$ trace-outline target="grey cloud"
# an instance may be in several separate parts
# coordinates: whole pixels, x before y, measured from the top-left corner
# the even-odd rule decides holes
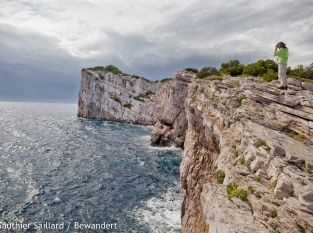
[[[191,2],[184,7],[176,9],[176,5],[160,5],[159,11],[165,12],[160,19],[147,27],[131,31],[118,31],[106,25],[99,25],[96,39],[89,43],[79,44],[78,49],[87,54],[97,54],[89,57],[76,57],[60,46],[60,40],[56,37],[44,36],[35,30],[18,28],[8,24],[0,24],[0,99],[55,101],[76,101],[79,85],[81,68],[102,65],[112,64],[121,68],[124,72],[137,74],[153,79],[165,78],[174,75],[176,71],[185,67],[194,67],[199,68],[210,65],[217,66],[230,59],[238,59],[242,62],[246,63],[265,58],[272,58],[272,50],[274,43],[284,38],[291,47],[292,64],[299,62],[310,63],[313,56],[312,34],[313,23],[312,19],[313,7],[311,0],[295,1],[277,1],[271,4],[267,1],[211,1],[197,0]],[[84,20],[79,14],[79,9],[87,7],[90,11],[99,13],[101,10],[93,3],[80,0],[64,2],[70,13],[77,16],[76,22],[86,31],[93,22]],[[57,21],[63,20],[59,13],[65,9],[55,5],[37,5],[24,1],[28,9],[38,15]],[[112,9],[117,17],[127,17],[127,13],[119,9]],[[80,31],[72,36],[73,43],[85,35]],[[0,21],[3,16],[0,11]],[[91,36],[94,31],[90,31]]]

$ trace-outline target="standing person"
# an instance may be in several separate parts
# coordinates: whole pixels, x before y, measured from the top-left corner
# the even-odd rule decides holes
[[[285,43],[284,42],[281,42],[277,43],[274,53],[274,56],[277,56],[278,66],[278,76],[280,81],[280,85],[278,88],[286,90],[287,88],[287,73],[286,75],[287,69],[287,65],[288,57],[289,53]]]

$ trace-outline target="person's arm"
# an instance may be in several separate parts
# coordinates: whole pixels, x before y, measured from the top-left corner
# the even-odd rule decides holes
[[[281,54],[281,50],[279,50],[281,49],[277,50],[277,47],[274,52],[274,56],[280,56]]]

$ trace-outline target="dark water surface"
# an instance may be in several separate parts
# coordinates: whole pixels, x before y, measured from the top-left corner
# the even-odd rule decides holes
[[[64,104],[30,103],[0,103],[0,224],[22,222],[31,224],[30,230],[14,230],[6,231],[1,228],[0,232],[173,232],[179,232],[180,224],[180,209],[181,197],[179,185],[179,166],[181,159],[181,151],[174,148],[153,148],[149,144],[150,127],[136,126],[110,122],[82,119],[76,117],[76,105]],[[116,223],[118,230],[81,230],[72,228],[75,221],[84,224]],[[66,228],[59,231],[55,230],[35,229],[33,222],[54,224],[64,222]],[[71,226],[67,229],[69,222]]]

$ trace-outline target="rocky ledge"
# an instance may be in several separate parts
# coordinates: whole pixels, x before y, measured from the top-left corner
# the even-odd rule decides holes
[[[79,105],[78,116],[154,126],[151,138],[153,145],[168,145],[172,143],[185,149],[181,166],[181,183],[184,195],[182,206],[182,232],[190,233],[215,232],[239,232],[243,233],[260,232],[276,233],[299,232],[313,232],[313,93],[312,84],[290,79],[288,91],[277,89],[277,83],[262,83],[256,78],[244,78],[226,77],[215,80],[196,80],[194,73],[183,71],[178,73],[175,78],[166,82],[154,82],[108,73],[97,73],[86,69],[82,74],[82,81],[79,96]]]

